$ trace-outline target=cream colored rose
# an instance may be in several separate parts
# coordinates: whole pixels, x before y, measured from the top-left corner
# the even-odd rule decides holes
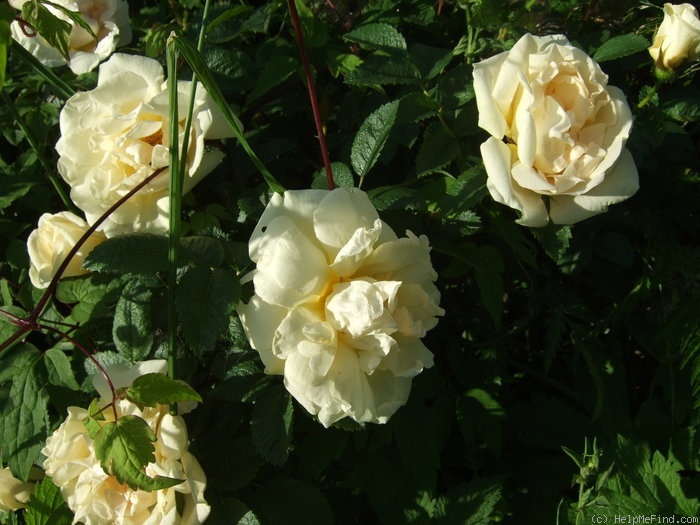
[[[169,103],[163,68],[156,60],[135,55],[115,54],[100,67],[97,87],[91,91],[78,93],[68,100],[60,114],[61,137],[55,147],[59,155],[58,170],[71,188],[71,198],[86,215],[88,222],[92,224],[119,199],[156,170],[169,165]],[[130,232],[166,233],[168,229],[168,170],[166,170],[108,217],[101,227],[107,237]],[[231,136],[230,128],[204,89],[199,84],[196,93],[183,191],[187,192],[221,161],[223,154],[218,150],[206,151],[204,140]],[[179,96],[179,133],[183,137],[191,82],[180,82],[178,86]]]
[[[384,423],[407,400],[413,377],[433,364],[433,356],[420,340],[444,312],[438,305],[440,296],[434,282],[437,276],[431,265],[428,240],[409,233],[401,239],[381,220],[365,193],[359,190],[337,189],[330,192],[322,190],[289,191],[274,195],[251,236],[249,248],[250,257],[258,265],[252,276],[256,292],[247,305],[239,305],[239,313],[252,347],[259,352],[268,374],[283,374],[286,388],[311,414],[316,414],[325,427],[346,416],[361,422]]]
[[[113,53],[117,47],[126,45],[131,41],[132,35],[128,13],[128,5],[126,0],[53,0],[54,3],[74,12],[79,12],[97,37],[97,41],[82,27],[76,24],[67,16],[59,10],[49,5],[45,6],[50,12],[71,25],[70,41],[68,46],[70,59],[68,65],[74,73],[81,74],[92,70],[103,60]],[[45,65],[49,67],[56,67],[67,64],[65,58],[40,35],[26,35],[19,22],[15,21],[11,25],[11,36]],[[12,0],[9,4],[20,10],[26,0]]]
[[[664,17],[654,36],[652,46],[648,49],[658,68],[665,70],[675,70],[685,62],[700,59],[700,22],[697,9],[692,5],[688,3],[677,5],[666,3],[664,7]]]
[[[82,219],[73,213],[65,211],[55,214],[43,214],[38,221],[38,227],[30,233],[27,242],[30,264],[29,276],[32,283],[36,288],[46,288],[69,252],[88,229],[88,224]],[[107,239],[102,232],[95,232],[86,241],[71,260],[63,273],[63,277],[79,276],[89,272],[82,267],[85,258],[92,250],[96,246]]]
[[[14,477],[8,468],[0,469],[0,512],[8,512],[18,510],[26,507],[29,502],[30,496],[34,489],[34,483],[22,482]]]
[[[79,407],[69,407],[67,418],[49,438],[42,452],[46,457],[43,468],[60,490],[69,507],[74,513],[74,522],[89,525],[196,525],[204,523],[211,509],[204,499],[206,477],[197,460],[188,450],[187,430],[183,418],[169,414],[169,406],[146,407],[142,410],[128,400],[123,399],[116,402],[117,416],[135,415],[144,419],[156,435],[155,450],[155,462],[147,465],[145,472],[150,478],[158,475],[186,480],[171,488],[150,492],[131,489],[105,473],[95,455],[94,444],[82,421],[87,415],[87,410]],[[116,388],[127,387],[138,375],[165,370],[165,361],[140,362],[131,372],[121,367],[112,374],[112,367],[107,369]],[[96,376],[95,383],[102,395],[101,403],[111,402],[111,394],[100,376]],[[112,410],[104,410],[106,421],[113,421]]]
[[[571,224],[607,210],[609,205],[622,202],[638,190],[638,173],[631,155],[625,146],[632,124],[632,114],[621,90],[607,85],[607,77],[596,62],[561,35],[541,37],[526,34],[509,50],[474,65],[474,85],[479,115],[479,125],[492,135],[480,148],[488,177],[487,186],[494,199],[521,212],[518,223],[527,226],[545,226],[550,219],[556,224]]]

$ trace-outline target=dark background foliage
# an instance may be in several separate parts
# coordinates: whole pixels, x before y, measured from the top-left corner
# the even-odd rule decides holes
[[[647,47],[662,16],[661,2],[557,0],[428,2],[421,0],[298,2],[338,185],[355,185],[353,141],[364,121],[382,105],[399,100],[398,114],[379,160],[361,182],[384,218],[399,234],[407,229],[429,237],[446,315],[424,341],[435,355],[435,366],[416,377],[409,402],[384,426],[342,422],[326,430],[288,396],[279,377],[264,376],[257,355],[249,347],[234,310],[238,297],[253,293],[236,279],[251,269],[246,242],[268,198],[267,185],[233,138],[215,146],[226,150],[226,160],[185,198],[183,220],[190,249],[177,306],[180,320],[178,371],[205,399],[187,418],[193,450],[207,473],[212,524],[344,523],[589,523],[594,516],[627,515],[699,516],[700,300],[700,219],[700,91],[694,69],[657,90]],[[624,91],[636,117],[629,146],[639,170],[640,190],[633,198],[575,226],[529,229],[514,224],[515,212],[490,200],[478,148],[487,134],[478,128],[470,64],[510,47],[523,34],[561,33],[594,57],[613,36],[642,36],[601,64],[611,83]],[[297,48],[285,1],[214,2],[203,54],[227,100],[243,122],[249,142],[276,178],[287,188],[325,187],[325,178]],[[26,239],[41,213],[65,209],[48,177],[55,177],[57,118],[62,103],[43,78],[20,62],[10,46],[4,95],[13,103],[0,105],[0,251],[0,293],[5,311],[30,312],[39,296],[27,279]],[[168,326],[164,314],[165,289],[159,266],[117,264],[118,254],[156,244],[150,239],[127,238],[109,243],[88,277],[63,280],[43,320],[80,324],[72,336],[109,359],[132,361],[163,355]],[[203,3],[198,0],[131,2],[134,39],[126,51],[164,60],[166,39],[173,29],[196,42]],[[28,359],[26,344],[40,350],[58,348],[69,358],[69,374],[83,384],[87,373],[83,356],[53,333],[36,331],[24,343],[0,354],[0,405],[8,419],[17,381],[9,373]],[[70,404],[86,405],[90,388],[74,389],[33,362],[25,380],[38,388],[32,401],[45,419],[39,435],[58,425]],[[75,77],[64,67],[55,71],[75,90],[92,88],[97,73]],[[229,296],[201,297],[186,292],[199,289],[202,282],[222,283]],[[193,323],[192,317],[206,308],[223,314]],[[15,329],[0,323],[2,340]],[[2,458],[8,463],[8,442],[2,441]],[[155,246],[151,257],[162,262],[163,253]],[[25,519],[18,515],[4,518],[10,524]],[[191,75],[183,60],[180,78]]]

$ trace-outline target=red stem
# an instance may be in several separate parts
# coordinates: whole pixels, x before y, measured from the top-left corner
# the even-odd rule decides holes
[[[108,385],[112,394],[112,406],[115,422],[118,418],[114,402],[116,399],[116,390],[108,374],[104,368],[94,356],[91,352],[86,349],[73,338],[66,333],[48,325],[38,324],[37,327],[43,329],[59,334],[63,338],[67,340],[81,351],[98,369],[107,382]]]
[[[13,324],[20,326],[20,330],[4,341],[0,345],[0,353],[7,348],[18,339],[28,332],[39,328],[38,319],[49,300],[53,294],[63,273],[73,257],[75,256],[80,248],[87,240],[107,218],[111,214],[138,191],[150,182],[167,168],[167,166],[156,170],[133,188],[125,195],[117,201],[101,216],[97,220],[93,225],[89,227],[76,243],[59,266],[49,285],[40,298],[35,307],[26,319],[19,318],[4,311],[0,311],[0,315],[11,318]]]
[[[30,321],[36,322],[49,299],[53,294],[63,273],[72,259],[77,253],[80,248],[88,239],[109,216],[125,202],[167,168],[167,166],[157,169],[117,201],[89,227],[69,252],[57,270],[49,285],[29,317]]]
[[[324,133],[316,94],[314,86],[312,74],[307,52],[305,48],[304,39],[298,14],[294,0],[287,0],[292,22],[295,32],[303,66],[304,67],[309,95],[323,161],[326,173],[329,191],[335,188],[330,160]]]

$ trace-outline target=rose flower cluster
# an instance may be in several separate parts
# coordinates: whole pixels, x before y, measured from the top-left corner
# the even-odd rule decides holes
[[[249,240],[249,257],[257,267],[242,280],[254,284],[253,297],[236,308],[251,346],[258,352],[268,374],[281,375],[288,392],[325,427],[347,417],[361,423],[385,423],[407,401],[414,377],[433,365],[433,354],[422,341],[443,314],[427,237],[407,231],[401,238],[381,218],[365,192],[341,188],[332,190],[297,190],[273,194]],[[46,289],[68,254],[91,227],[101,221],[64,270],[62,277],[84,275],[83,260],[95,246],[111,237],[136,232],[168,234],[169,131],[176,126],[181,142],[188,133],[184,191],[189,191],[222,160],[223,153],[205,148],[205,141],[233,136],[219,110],[201,85],[194,90],[192,129],[185,129],[191,82],[178,82],[179,122],[170,122],[169,98],[162,65],[147,57],[112,53],[131,39],[125,0],[54,0],[54,4],[81,13],[97,38],[49,4],[50,11],[71,24],[68,67],[81,74],[100,66],[96,88],[70,96],[61,112],[58,171],[70,189],[70,198],[85,218],[67,211],[42,215],[28,239],[31,283]],[[638,172],[626,144],[632,128],[632,113],[621,90],[608,84],[608,77],[593,59],[561,35],[540,36],[526,34],[509,50],[474,64],[473,74],[479,125],[491,135],[480,147],[492,199],[517,211],[517,223],[529,227],[577,223],[631,197],[639,187]],[[60,489],[78,524],[202,524],[210,509],[204,498],[206,475],[188,449],[187,429],[181,415],[170,415],[167,405],[140,408],[126,399],[115,400],[116,416],[135,415],[143,419],[157,437],[155,459],[144,472],[185,480],[174,487],[150,492],[131,489],[103,470],[85,425],[86,409],[74,406],[43,448],[45,471]],[[657,68],[672,71],[700,56],[700,22],[694,6],[666,4],[662,23],[649,50]],[[63,57],[18,20],[12,23],[12,37],[51,67],[67,64]],[[7,470],[0,470],[0,510],[17,510],[27,505],[32,485],[15,480]],[[147,362],[130,369],[108,368],[114,387],[127,386],[140,374],[164,371],[164,362]],[[163,171],[116,210],[112,206],[159,169]],[[113,402],[102,377],[94,379],[103,406]],[[20,10],[25,1],[11,0],[10,5]]]
[[[132,489],[104,471],[96,455],[95,446],[83,421],[89,413],[85,408],[68,406],[68,417],[48,439],[42,452],[46,457],[43,465],[46,472],[60,489],[63,496],[74,515],[74,522],[89,525],[117,524],[123,525],[194,525],[204,523],[211,509],[204,499],[206,477],[197,460],[188,450],[187,428],[181,415],[171,415],[167,405],[140,408],[130,400],[120,399],[115,402],[116,416],[136,415],[146,421],[156,437],[155,448],[155,462],[146,465],[145,474],[151,477],[162,476],[185,480],[173,487],[152,492]],[[115,388],[127,387],[139,376],[149,373],[165,373],[167,364],[163,359],[137,363],[133,368],[114,365],[106,369]],[[100,396],[100,406],[107,406],[112,400],[111,392],[103,376],[94,376],[93,383]],[[112,421],[114,416],[110,410],[104,410],[105,421]]]
[[[168,94],[162,66],[156,60],[133,55],[115,54],[100,67],[97,86],[93,90],[77,93],[67,101],[60,114],[61,137],[55,147],[59,154],[58,171],[71,188],[71,199],[85,214],[87,221],[69,212],[43,215],[28,241],[31,264],[30,277],[37,288],[46,288],[66,254],[82,234],[121,198],[158,169],[167,168],[169,161],[169,113]],[[166,233],[168,228],[168,170],[166,169],[152,181],[110,214],[77,255],[63,276],[76,276],[86,273],[81,264],[92,247],[113,236],[132,232]],[[218,150],[205,150],[205,141],[232,136],[223,117],[202,87],[198,85],[196,90],[192,124],[189,136],[187,167],[183,187],[184,192],[189,191],[222,160],[223,156]],[[178,97],[180,122],[176,123],[180,137],[184,139],[186,111],[191,82],[178,82]]]

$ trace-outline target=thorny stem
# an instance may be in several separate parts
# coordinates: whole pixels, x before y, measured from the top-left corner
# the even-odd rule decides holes
[[[321,152],[327,178],[327,183],[329,190],[333,190],[335,187],[333,179],[333,174],[326,142],[318,104],[316,92],[314,87],[313,78],[304,41],[304,39],[298,14],[294,0],[287,0],[292,22],[295,32],[302,62],[304,68],[309,96],[311,104]]]
[[[50,298],[54,293],[59,281],[68,265],[72,259],[87,240],[108,217],[125,202],[164,171],[167,167],[163,167],[156,170],[133,188],[125,195],[113,204],[94,224],[89,227],[72,248],[59,266],[49,285],[46,289],[33,310],[26,319],[13,319],[13,324],[19,326],[20,330],[0,344],[0,353],[8,347],[15,341],[30,331],[41,328],[37,321],[44,309]],[[0,314],[12,319],[15,316],[0,310]]]
[[[37,324],[37,327],[43,329],[59,334],[63,338],[67,340],[77,348],[94,364],[105,379],[112,394],[112,402],[111,404],[115,421],[118,419],[116,408],[114,402],[116,399],[116,390],[109,375],[105,369],[92,353],[82,346],[77,340],[65,333],[53,327],[42,324]]]

